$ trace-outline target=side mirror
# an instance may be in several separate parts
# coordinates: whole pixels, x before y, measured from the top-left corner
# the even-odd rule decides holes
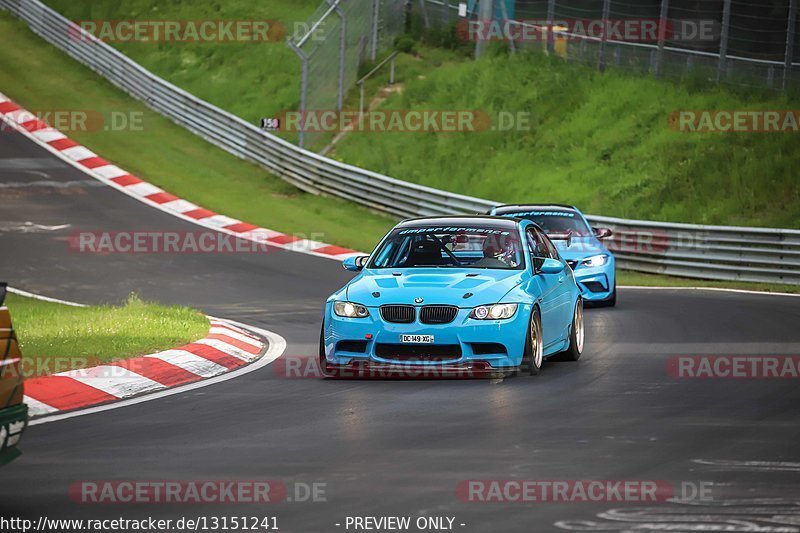
[[[613,233],[611,229],[607,228],[599,228],[593,227],[592,229],[595,235],[598,239],[604,239],[612,236]]]
[[[547,258],[543,262],[539,269],[539,272],[545,274],[556,274],[561,272],[565,269],[565,264],[555,259]]]
[[[352,256],[347,258],[343,261],[342,265],[345,270],[357,272],[362,270],[366,264],[366,263],[370,256]]]

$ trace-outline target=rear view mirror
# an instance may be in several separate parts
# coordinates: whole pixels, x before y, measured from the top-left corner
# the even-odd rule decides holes
[[[551,241],[565,241],[568,248],[572,245],[572,241],[573,231],[568,231],[563,233],[555,232],[547,234]]]
[[[342,264],[345,270],[357,272],[362,270],[366,264],[369,256],[352,256],[345,259]]]
[[[592,229],[595,235],[598,239],[604,239],[612,236],[613,233],[611,229],[607,228],[597,228],[593,227]]]

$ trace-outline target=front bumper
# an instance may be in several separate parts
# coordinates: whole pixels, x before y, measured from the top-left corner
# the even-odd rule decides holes
[[[531,305],[520,304],[514,317],[504,320],[476,320],[468,317],[471,309],[460,309],[452,322],[440,325],[424,324],[418,321],[406,324],[387,322],[383,320],[377,307],[370,307],[370,317],[357,319],[339,317],[333,314],[330,302],[326,307],[323,341],[325,365],[333,371],[357,372],[361,368],[364,372],[405,373],[411,375],[416,369],[422,378],[426,369],[431,377],[442,375],[485,374],[513,371],[520,365],[524,352],[529,318],[532,310]],[[402,334],[433,335],[434,344],[400,344]],[[408,356],[408,350],[416,353]]]
[[[581,296],[584,301],[595,302],[607,300],[612,296],[616,285],[615,276],[615,266],[612,258],[607,264],[600,267],[591,268],[587,267],[580,267],[573,271],[574,277],[581,291]]]
[[[0,410],[0,467],[22,454],[17,445],[28,423],[28,407],[24,404],[17,405]]]

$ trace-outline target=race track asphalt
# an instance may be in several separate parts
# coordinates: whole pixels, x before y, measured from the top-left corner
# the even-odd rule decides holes
[[[22,441],[23,456],[0,471],[0,516],[106,518],[275,515],[283,531],[344,531],[345,516],[455,516],[455,529],[472,532],[594,530],[663,526],[673,520],[695,522],[704,514],[708,523],[737,519],[797,532],[800,497],[800,392],[797,379],[676,379],[667,374],[667,359],[679,355],[800,355],[800,298],[713,292],[622,289],[617,309],[587,309],[587,348],[579,363],[548,362],[540,376],[500,380],[396,381],[330,381],[314,377],[287,379],[276,365],[221,383],[145,403],[30,427]],[[90,254],[71,251],[67,239],[78,231],[199,231],[203,229],[152,208],[92,179],[16,133],[0,133],[0,278],[21,289],[85,303],[120,302],[133,290],[146,299],[187,305],[276,332],[289,342],[284,358],[316,354],[323,302],[350,277],[335,261],[287,251],[252,254]],[[325,502],[287,502],[271,505],[78,505],[68,498],[68,487],[81,480],[220,480],[263,480],[325,484]],[[714,501],[644,504],[609,502],[565,503],[479,503],[462,501],[455,492],[459,481],[472,479],[527,480],[665,480],[672,484],[710,482]],[[701,530],[688,524],[681,531]]]

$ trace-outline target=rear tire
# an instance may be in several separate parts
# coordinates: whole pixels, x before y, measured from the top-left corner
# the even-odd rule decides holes
[[[542,329],[539,308],[535,307],[531,317],[526,337],[525,350],[520,368],[520,374],[528,373],[531,375],[538,375],[541,370],[543,359]]]
[[[567,349],[559,354],[559,360],[566,361],[578,361],[583,351],[584,346],[585,334],[583,316],[583,301],[579,297],[575,307],[572,324],[570,330],[570,343]]]

